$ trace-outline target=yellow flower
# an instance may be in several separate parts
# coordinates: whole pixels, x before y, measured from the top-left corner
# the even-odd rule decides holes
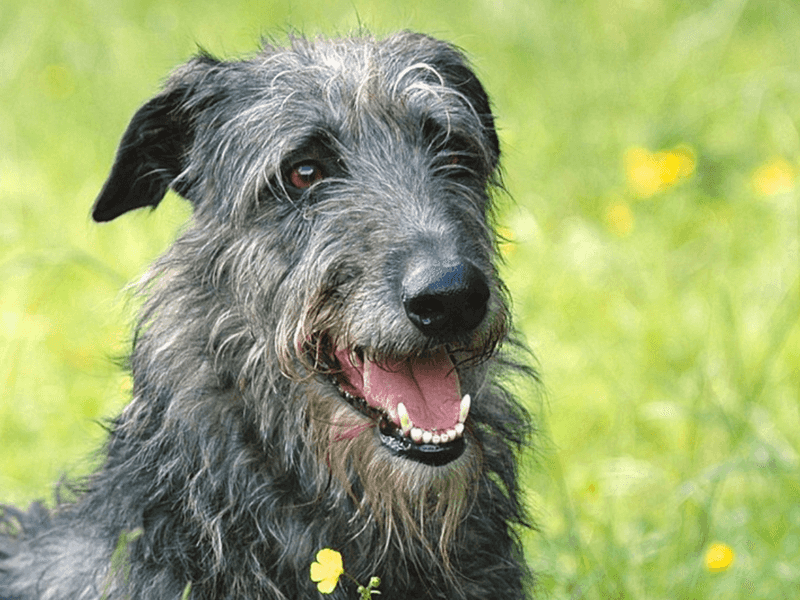
[[[638,195],[642,197],[650,197],[659,191],[677,184],[680,180],[688,177],[694,172],[696,160],[692,149],[685,146],[680,146],[671,150],[653,153],[644,148],[636,147],[628,149],[625,153],[624,158],[626,175],[630,188]]]
[[[656,161],[653,154],[648,150],[644,148],[631,148],[626,151],[624,156],[626,176],[631,189],[637,194],[641,196],[648,197],[654,194],[659,188],[661,184]]]
[[[765,196],[769,196],[792,191],[794,188],[796,175],[794,167],[787,161],[782,158],[776,158],[757,169],[752,176],[752,184],[758,194]]]
[[[735,556],[733,550],[727,545],[720,542],[716,542],[711,545],[707,551],[705,557],[705,567],[711,572],[721,572],[727,570],[733,562]]]
[[[503,256],[509,256],[513,254],[516,249],[513,230],[508,227],[502,226],[497,227],[497,232],[500,238],[500,250]]]
[[[632,230],[634,222],[634,216],[629,206],[623,202],[618,202],[607,207],[604,217],[608,227],[612,232],[621,237],[628,235]]]
[[[317,586],[319,591],[324,594],[328,594],[332,593],[336,586],[340,576],[344,573],[342,557],[340,553],[334,550],[328,548],[324,548],[316,554],[316,562],[311,563],[310,572],[311,581],[317,582]]]

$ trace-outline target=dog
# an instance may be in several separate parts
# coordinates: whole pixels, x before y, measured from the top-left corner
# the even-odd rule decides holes
[[[138,289],[145,299],[135,331],[128,365],[133,383],[132,401],[112,423],[100,470],[72,485],[56,509],[4,507],[0,540],[0,599],[320,599],[319,589],[308,571],[320,548],[339,551],[347,574],[360,583],[378,575],[382,599],[515,599],[528,597],[534,582],[522,554],[519,531],[528,525],[517,482],[517,456],[528,445],[533,430],[528,412],[502,385],[511,374],[536,375],[515,357],[507,293],[497,273],[499,239],[491,227],[494,191],[500,187],[498,138],[488,96],[459,49],[425,35],[403,32],[378,40],[367,34],[341,39],[291,37],[286,47],[269,45],[245,60],[222,61],[202,52],[172,74],[162,91],[136,112],[122,138],[111,172],[92,209],[93,220],[104,223],[135,209],[158,206],[169,188],[190,202],[194,212],[188,228],[144,276]],[[330,597],[356,598],[356,584],[343,577]]]

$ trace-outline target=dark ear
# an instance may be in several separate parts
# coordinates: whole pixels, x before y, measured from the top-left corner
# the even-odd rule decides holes
[[[169,186],[173,184],[184,169],[184,161],[193,137],[190,120],[181,116],[182,110],[181,105],[186,94],[173,90],[155,97],[138,110],[131,121],[121,140],[111,172],[92,209],[92,218],[99,223],[109,221],[131,210],[147,206],[156,207],[163,198]]]
[[[433,66],[449,86],[461,92],[470,103],[481,121],[491,155],[492,168],[496,167],[499,160],[500,151],[498,138],[489,98],[483,86],[470,66],[464,52],[450,43],[441,41],[426,35],[405,30],[393,38],[400,42],[399,54],[404,48],[416,46],[427,54],[424,60]]]
[[[467,64],[462,54],[457,61],[451,61],[440,66],[440,73],[445,79],[449,85],[458,90],[467,98],[481,120],[488,145],[492,155],[492,168],[496,167],[499,160],[500,152],[499,141],[496,130],[493,114],[488,96],[483,86],[471,68]]]

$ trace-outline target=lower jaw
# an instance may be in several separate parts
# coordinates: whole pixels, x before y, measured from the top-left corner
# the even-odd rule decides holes
[[[417,443],[402,434],[397,430],[391,431],[377,427],[377,435],[381,444],[396,456],[431,466],[442,466],[455,460],[463,454],[466,444],[465,440],[462,436],[453,441],[443,444],[433,444]]]

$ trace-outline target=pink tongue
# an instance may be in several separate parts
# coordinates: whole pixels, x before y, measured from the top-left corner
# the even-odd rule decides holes
[[[351,394],[365,399],[369,405],[381,408],[393,417],[398,426],[397,405],[400,401],[404,404],[415,427],[430,430],[448,430],[458,422],[461,396],[458,378],[454,365],[443,347],[429,355],[411,358],[405,361],[379,365],[368,361],[363,364],[352,364],[348,349],[336,351],[345,380],[341,386]]]

